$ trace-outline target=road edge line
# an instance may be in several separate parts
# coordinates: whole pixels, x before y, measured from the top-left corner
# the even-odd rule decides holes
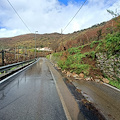
[[[112,88],[113,89],[120,92],[120,90],[117,88],[106,83],[102,83],[105,85]]]
[[[72,119],[69,113],[66,105],[61,93],[59,89],[54,76],[50,68],[49,69],[50,71],[56,86],[57,91],[59,96],[64,110],[67,120],[72,120]]]

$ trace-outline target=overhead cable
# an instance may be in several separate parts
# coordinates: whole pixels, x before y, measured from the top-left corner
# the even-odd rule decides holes
[[[84,0],[86,1],[82,4],[82,7],[81,5],[79,9],[70,21],[62,31],[62,32],[65,31],[65,30],[69,25],[79,12],[87,1],[88,0]]]
[[[28,27],[24,21],[21,17],[13,6],[10,2],[9,0],[7,0],[7,1],[13,9],[15,13],[16,13],[19,18],[23,23],[30,33],[31,33],[31,31]]]

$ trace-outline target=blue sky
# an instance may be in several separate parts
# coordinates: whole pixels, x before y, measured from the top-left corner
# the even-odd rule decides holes
[[[73,2],[80,3],[81,1],[85,1],[83,0],[58,0],[59,2],[65,5],[68,5],[69,2]]]
[[[36,30],[40,34],[57,32],[60,33],[62,28],[63,30],[65,27],[72,18],[76,13],[85,0],[29,0],[29,3],[28,0],[9,0],[31,31],[33,34]],[[82,8],[63,33],[63,34],[72,33],[72,32],[87,28],[99,23],[110,20],[113,17],[106,11],[107,9],[115,11],[117,9],[120,14],[120,0],[87,0],[87,2]],[[21,21],[19,18],[8,3],[7,0],[0,0],[0,37],[10,37],[18,35],[30,33],[23,23]]]

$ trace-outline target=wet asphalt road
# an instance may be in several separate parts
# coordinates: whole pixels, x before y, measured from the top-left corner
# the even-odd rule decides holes
[[[80,80],[82,81],[76,81],[72,83],[77,87],[77,88],[81,90],[81,92],[85,97],[86,95],[86,98],[94,104],[96,108],[98,108],[100,112],[104,115],[107,120],[120,120],[120,92],[114,89],[103,84],[98,83],[91,81],[87,82],[89,81]]]
[[[45,58],[41,59],[38,62],[25,71],[13,78],[12,82],[8,83],[6,86],[0,85],[0,120],[66,120],[66,117],[60,100],[57,92],[55,84],[48,68],[45,62]]]

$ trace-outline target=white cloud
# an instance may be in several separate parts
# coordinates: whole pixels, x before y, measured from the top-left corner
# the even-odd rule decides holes
[[[32,32],[39,31],[40,34],[46,33],[59,32],[64,28],[75,14],[79,8],[81,3],[77,4],[72,2],[69,2],[67,6],[64,5],[59,3],[58,0],[31,0],[9,0],[12,4],[18,13],[22,18],[26,24],[30,29]],[[107,9],[115,10],[117,8],[119,9],[120,4],[120,0],[108,0],[110,1],[104,0],[88,0],[88,1],[70,24],[65,30],[64,33],[70,33],[90,26],[101,22],[106,21],[112,18],[113,17],[109,15],[106,10]],[[0,9],[0,33],[0,37],[14,36],[16,35],[29,33],[29,32],[25,26],[21,21],[6,0],[1,0]]]

